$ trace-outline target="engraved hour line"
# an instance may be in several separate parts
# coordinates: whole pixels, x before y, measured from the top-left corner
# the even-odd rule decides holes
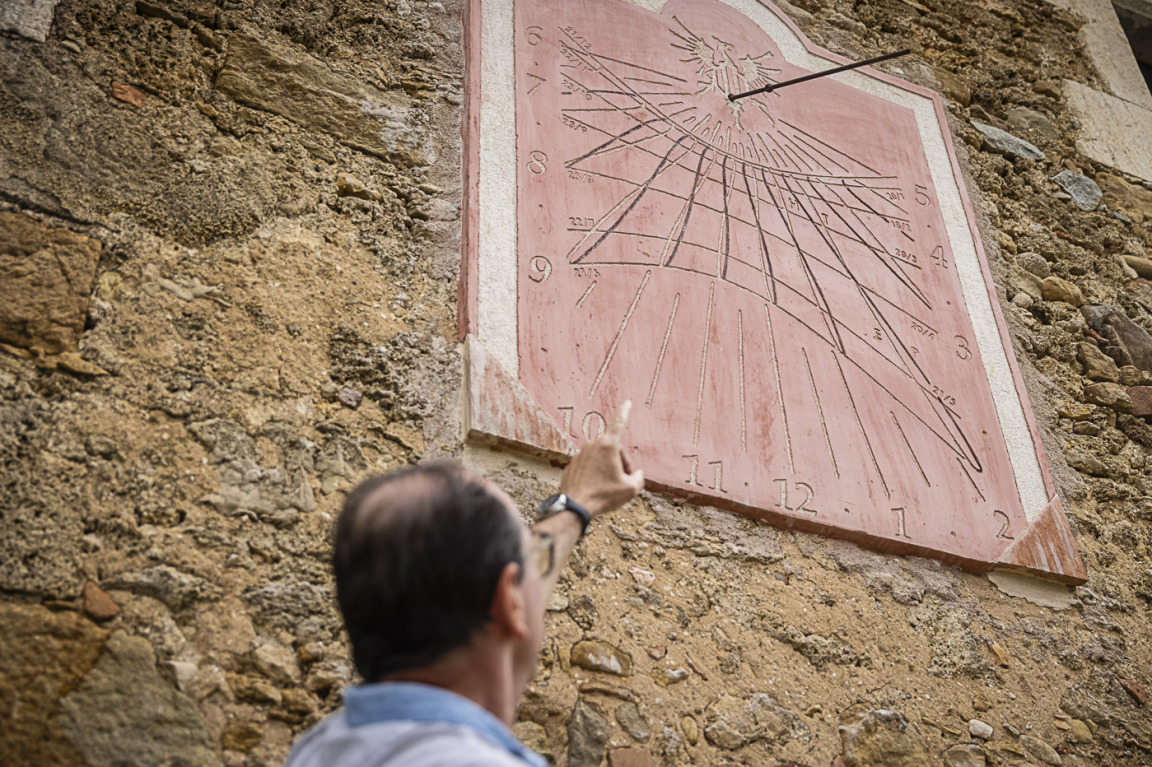
[[[859,187],[845,183],[839,184],[844,188],[870,213],[880,218],[886,222],[899,221],[910,223],[910,219],[886,214],[876,210],[866,200],[856,193],[856,189],[865,187]],[[880,199],[888,204],[892,204],[881,196]],[[901,212],[907,213],[901,209]]]
[[[908,451],[916,465],[923,479],[928,487],[931,487],[931,483],[928,478],[905,433],[894,411],[890,411],[890,415],[897,428]]]
[[[844,358],[855,367],[857,371],[868,378],[879,388],[885,392],[910,415],[918,421],[946,447],[955,453],[956,460],[967,460],[968,456],[959,446],[955,436],[950,431],[946,431],[947,437],[934,428],[894,394],[869,371],[858,362],[847,356]],[[933,410],[933,414],[942,421],[939,413]]]
[[[725,157],[723,162],[722,169],[723,210],[722,227],[719,237],[720,243],[717,249],[717,276],[727,281],[728,265],[731,244],[731,220],[729,215],[730,201],[731,196],[735,189],[735,184],[728,186],[727,162],[729,158]]]
[[[636,147],[646,142],[665,136],[676,126],[667,120],[660,118],[656,118],[639,123],[624,134],[613,134],[586,120],[573,116],[569,113],[578,113],[583,114],[601,112],[617,112],[622,110],[612,109],[586,109],[582,110],[564,109],[560,111],[564,119],[610,137],[608,141],[592,150],[583,156],[566,162],[565,167],[570,168],[575,164],[589,158],[607,155],[624,149]],[[625,141],[624,137],[633,131],[648,127],[656,123],[664,123],[668,127],[636,141]],[[659,156],[654,153],[648,152],[654,156]]]
[[[580,307],[587,298],[592,291],[597,285],[597,281],[594,280],[584,292],[581,296],[576,303],[576,307]]]
[[[595,227],[591,229],[571,229],[572,231],[603,232],[624,236],[653,237],[653,235],[639,232],[625,232],[613,227],[602,229]],[[816,261],[825,267],[835,272],[841,277],[850,278],[850,276],[844,272],[836,265],[824,260],[818,255],[806,250],[802,252],[806,257]],[[783,243],[795,246],[794,242],[790,243],[778,234],[763,229],[757,212],[755,225],[762,239],[766,235]],[[610,174],[587,170],[580,171],[603,178],[633,185],[638,188],[636,182],[625,178],[614,176]],[[905,310],[897,305],[890,299],[878,293],[872,287],[864,286],[868,291],[903,313],[911,315]],[[848,238],[867,247],[873,247],[858,237],[829,227],[829,230],[840,236]],[[685,198],[663,189],[652,187],[647,190],[683,201]],[[755,198],[758,202],[768,204],[774,209],[778,207],[774,199],[766,200],[757,194]],[[698,202],[695,205],[720,214],[720,210],[704,203]],[[736,221],[749,226],[753,226],[752,222],[749,222],[738,216],[730,216]],[[677,159],[674,165],[682,168],[680,161],[691,152],[687,152]],[[690,242],[686,243],[696,247],[703,247],[695,243]],[[752,265],[737,258],[748,266]],[[768,288],[768,293],[773,294],[772,290]],[[770,195],[772,190],[766,188]],[[768,267],[771,272],[770,261]],[[757,190],[759,187],[759,182],[757,182]],[[808,221],[806,216],[802,219]],[[615,263],[613,262],[600,262],[604,263]],[[754,213],[757,209],[753,207]]]
[[[770,352],[775,378],[782,425],[784,432],[786,452],[788,460],[789,472],[795,473],[794,461],[786,411],[780,371],[769,308],[768,304],[764,304],[765,317],[770,345]]]
[[[833,346],[834,342],[809,325],[802,318],[772,300],[778,309],[803,326],[826,343]],[[803,294],[787,283],[782,281],[777,284],[790,292],[796,299],[804,302],[820,311],[821,307],[807,295]],[[922,324],[928,325],[915,316],[898,306],[882,295],[868,288],[869,295],[877,297],[897,311]],[[865,345],[871,345],[869,340],[837,318],[833,318],[839,328]],[[602,266],[652,266],[652,261],[622,261],[592,262]],[[907,369],[898,367],[896,363],[873,346],[872,349],[899,372],[915,381]],[[762,299],[767,297],[739,283],[729,282],[732,286]],[[696,270],[673,265],[665,268],[681,271],[687,274],[702,275],[706,274]],[[641,233],[623,232],[612,232],[617,235],[658,239],[655,236]],[[834,269],[833,266],[813,255],[808,254],[813,260],[830,269]],[[702,248],[699,244],[687,242],[690,246]],[[735,259],[751,268],[753,266],[739,259]],[[923,384],[916,382],[922,388]]]
[[[566,46],[573,54],[584,58],[591,57],[595,59],[603,59],[619,63],[646,71],[653,72],[662,76],[672,77],[680,82],[686,82],[679,78],[642,67],[605,56],[600,56],[596,54],[590,54],[580,49],[576,49]],[[601,66],[597,66],[591,71],[610,81],[615,80],[620,88],[624,88],[628,87],[619,76],[606,67]],[[818,139],[811,137],[814,140],[854,162],[868,170],[878,178],[895,178],[892,176],[880,176],[878,171],[876,171],[865,164],[840,151],[833,148]],[[638,104],[638,107],[646,107],[658,114],[660,114],[647,99],[640,98],[638,93],[633,90],[629,89],[630,90],[618,92],[622,95],[632,96]],[[627,113],[625,108],[614,105],[602,97],[600,98],[614,108],[614,110]],[[692,95],[690,94],[676,92],[678,93],[668,95]],[[688,111],[695,111],[696,107],[690,107]],[[788,125],[795,130],[799,130],[795,126]],[[799,132],[805,135],[811,135],[800,131]],[[673,123],[683,130],[683,127]],[[801,137],[797,136],[792,138],[798,139]],[[844,167],[838,163],[836,163],[840,167]],[[760,142],[764,143],[762,137]],[[705,121],[711,117],[711,114]]]
[[[764,133],[755,133],[754,138],[759,139],[765,151],[772,155],[777,161],[776,165],[786,165],[789,161],[792,165],[796,165],[797,171],[801,170],[796,162],[781,151],[774,150],[768,147],[764,139]],[[772,134],[767,134],[770,139],[779,146]],[[779,162],[782,157],[785,162]]]
[[[803,137],[794,134],[791,138],[798,144],[802,145],[823,157],[828,161],[846,173],[851,173],[851,170],[814,146]]]
[[[574,53],[582,57],[587,57],[595,59],[598,61],[603,60],[609,61],[643,71],[645,71],[688,86],[688,81],[674,75],[638,65],[633,63],[613,58],[603,54],[593,54],[579,47],[579,44],[567,33],[562,29],[558,30],[578,47],[573,48],[561,40],[561,44],[567,47]]]
[[[822,171],[827,174],[832,173],[831,169],[817,158],[812,152],[808,151],[810,148],[796,136],[784,136],[794,151],[805,156]],[[847,172],[847,169],[841,169]],[[825,159],[829,159],[825,155]]]
[[[673,83],[659,81],[643,78],[622,76],[621,79],[625,81],[638,82],[643,82],[655,85],[661,85],[669,87],[674,87]],[[692,95],[687,92],[682,95]]]
[[[715,161],[715,154],[710,152],[710,148],[701,149],[700,157],[692,190],[677,220],[673,225],[661,257],[661,266],[669,266],[677,253],[689,222],[693,205],[696,197],[705,180],[707,180],[707,173],[701,176],[701,170],[706,156],[711,153],[712,159],[709,165],[709,172]],[[676,244],[669,255],[668,249],[673,239],[673,233],[677,224],[681,224],[679,234],[675,236]]]
[[[646,401],[647,408],[651,406],[658,381],[660,376],[666,350],[668,345],[677,311],[680,300],[680,293],[677,293],[674,298],[672,308],[670,313],[666,330]]]
[[[826,447],[831,460],[835,475],[839,479],[840,475],[837,462],[834,454],[826,421],[822,406],[807,353],[806,348],[802,346],[801,349],[812,390],[813,396],[821,426]]]
[[[969,454],[963,454],[956,440],[956,436],[945,426],[948,433],[948,439],[934,429],[922,418],[913,411],[882,384],[866,369],[856,361],[848,358],[851,363],[855,366],[875,384],[889,395],[932,433],[938,439],[948,447],[959,455],[963,455],[966,460],[973,461]],[[778,309],[806,328],[815,335],[831,345],[832,343],[829,339],[825,338],[813,328],[797,316],[783,307],[777,306]],[[816,306],[812,300],[800,294],[793,288],[785,283],[781,283],[790,291],[796,294],[798,298]],[[844,329],[863,343],[868,342],[845,324]],[[674,266],[668,268],[693,274],[701,274],[692,270]],[[651,266],[646,262],[620,262],[620,263],[644,266]],[[907,371],[897,368],[899,372],[910,378],[913,378]],[[896,365],[893,361],[881,355],[889,364]],[[940,413],[935,412],[936,418],[941,419]],[[960,438],[967,442],[961,432]],[[744,287],[735,283],[731,283],[737,287]],[[919,386],[924,387],[919,382],[915,382]],[[752,291],[748,291],[754,295],[758,295]],[[837,324],[844,325],[837,320]],[[930,395],[925,391],[926,397]]]
[[[907,275],[890,263],[890,259],[894,258],[881,247],[877,248],[866,242],[860,234],[845,218],[834,205],[827,200],[814,183],[809,182],[809,185],[815,193],[860,242],[870,249],[879,261],[929,309],[933,308],[920,287],[915,284]],[[860,225],[877,243],[882,245],[879,239],[861,219],[856,211],[852,209],[852,214]],[[840,199],[839,194],[833,189],[829,188],[830,192]]]
[[[630,319],[651,276],[651,268],[645,272],[638,289],[619,327],[615,337],[608,351],[601,367],[589,392],[589,397],[595,396],[597,390],[616,351]]]
[[[772,136],[774,142],[781,150],[786,155],[792,158],[796,163],[798,167],[804,165],[804,172],[812,172],[817,169],[827,171],[822,167],[815,167],[796,151],[794,147],[788,142],[781,143],[780,139]],[[781,135],[785,140],[788,137]]]
[[[859,216],[863,209],[847,204],[830,183],[818,185],[808,177],[792,177],[801,186],[806,183],[812,190],[812,194],[804,190],[805,197],[811,201],[815,209],[814,193],[829,211],[835,214],[848,231],[844,232],[833,228],[825,221],[824,225],[830,231],[859,243],[886,259],[890,257],[882,242],[871,229]],[[875,246],[867,241],[847,220],[841,213],[838,206],[848,210],[876,244]],[[915,285],[907,283],[908,277],[902,274],[896,274],[897,278],[904,282],[921,300],[925,300]],[[823,186],[836,198],[837,202],[832,202],[819,191],[819,186]],[[906,220],[896,217],[888,217],[884,220],[907,222]]]
[[[853,233],[856,240],[870,249],[881,263],[887,267],[927,308],[932,309],[931,304],[919,286],[905,273],[898,267],[894,268],[890,261],[896,261],[902,265],[921,270],[919,265],[913,264],[887,252],[882,242],[860,216],[857,209],[846,204],[842,206],[849,210],[865,232],[875,241],[876,245],[865,242],[851,225],[837,211],[837,215]],[[838,192],[829,185],[827,190],[843,202]]]
[[[877,211],[873,207],[869,205],[856,194],[854,190],[857,189],[866,189],[876,195],[880,199],[887,204],[891,205],[902,212],[904,212],[903,209],[893,203],[885,198],[876,191],[876,188],[864,184],[858,183],[862,180],[858,178],[854,178],[850,180],[857,182],[850,186],[848,183],[849,179],[838,178],[834,180],[846,189],[871,213],[885,220],[889,220],[896,217],[885,216]],[[782,176],[793,177],[793,174],[798,178],[805,178],[811,184],[813,179],[817,174],[794,174],[792,172],[782,168],[779,174],[774,174],[774,177],[784,177]],[[794,140],[801,141],[807,146],[815,151],[819,152],[823,156],[827,157],[827,155],[817,149],[814,145],[798,136],[791,138]],[[874,289],[870,288],[865,288],[870,294],[874,294],[886,303],[890,305],[894,305],[891,300],[884,296],[877,293]],[[848,156],[838,150],[836,150],[820,140],[813,137],[813,140],[824,146],[829,148],[832,151],[834,151],[843,156],[848,157]],[[703,125],[710,121],[713,115],[708,115],[696,128],[697,132],[701,129]],[[655,134],[645,139],[645,141],[666,135],[667,133],[671,131],[671,127],[666,131],[659,134]],[[820,263],[824,263],[828,268],[834,268],[830,265],[826,264],[823,260],[813,254],[805,254],[811,257],[815,260]],[[609,110],[601,110],[604,111],[615,111],[627,113],[623,107],[618,107],[613,104],[613,108]],[[872,173],[877,174],[876,180],[884,179],[893,178],[892,176],[879,176],[875,170],[868,168]],[[627,146],[633,146],[635,145],[629,142],[626,142],[618,147],[614,147],[612,151],[618,148],[627,148]],[[945,440],[943,436],[937,433],[929,427],[928,427],[936,436],[947,444],[948,444],[948,440]],[[607,77],[606,70],[602,69],[597,70],[598,74]],[[857,163],[863,167],[867,168],[868,166],[854,159],[849,157],[852,161]],[[703,203],[697,202],[695,203],[707,209],[711,209],[711,207]],[[828,159],[839,167],[845,167],[831,158]],[[650,151],[643,147],[637,147],[642,151],[651,154],[655,154],[650,152]],[[662,190],[653,188],[651,191],[655,191],[660,192],[664,194],[671,194]],[[713,138],[719,130],[719,125],[718,124],[717,127],[713,132]],[[641,104],[645,103],[645,100],[636,98],[636,101]],[[776,239],[781,239],[779,236],[772,233],[768,233]],[[914,412],[912,415],[922,422],[924,420],[920,418]],[[855,206],[845,205],[847,207],[855,211],[856,210]],[[680,165],[680,160],[684,156],[682,154],[682,157],[677,159],[676,165]],[[833,317],[833,321],[839,325],[843,323],[841,323]],[[866,247],[870,245],[866,242],[860,240]],[[901,232],[908,240],[913,238],[907,237],[906,233]],[[607,133],[594,126],[591,127],[602,132]],[[896,187],[877,187],[880,188],[888,189],[891,188],[898,188]],[[577,161],[569,162],[569,166],[573,165]],[[949,434],[949,437],[955,439],[955,435]],[[712,146],[711,151],[719,151]],[[791,313],[784,310],[786,314],[792,316]],[[907,409],[907,406],[902,403],[900,404]],[[759,227],[758,228],[763,234],[763,229]],[[941,414],[936,413],[937,417],[939,418]],[[775,207],[779,210],[779,206],[773,205]],[[696,118],[691,118],[694,123]],[[613,136],[613,141],[618,140]],[[628,184],[629,183],[635,183],[625,180]],[[713,159],[713,167],[716,161]],[[769,194],[771,194],[771,190],[768,188]],[[841,236],[845,236],[843,234],[838,232]],[[801,323],[803,324],[807,327],[807,323]],[[795,129],[795,126],[789,126],[794,129]],[[651,122],[658,122],[658,120],[655,120]],[[610,141],[608,145],[611,145],[612,141]],[[761,137],[761,143],[764,143]],[[758,153],[759,153],[759,150],[754,150]],[[786,226],[789,224],[785,221]],[[676,197],[676,195],[672,195],[670,196]],[[675,125],[675,122],[670,124]],[[767,148],[766,143],[764,148]],[[799,252],[804,253],[804,250]],[[951,416],[951,411],[948,411]],[[673,266],[672,268],[679,268]],[[738,287],[744,287],[739,285],[738,285]],[[806,151],[805,154],[809,154]],[[857,217],[858,221],[859,219],[858,215]],[[870,229],[869,231],[870,235],[871,233]],[[789,289],[795,291],[789,287]],[[963,437],[962,433],[961,435],[962,439]],[[810,153],[808,156],[811,157]],[[799,131],[802,133],[804,131]],[[688,153],[686,151],[685,155]],[[868,371],[863,371],[866,373]],[[870,379],[872,377],[869,375]],[[756,196],[759,198],[759,195]],[[582,53],[579,55],[583,55]],[[654,112],[657,110],[653,110]],[[907,314],[907,312],[903,312]]]
[[[908,220],[892,216],[888,216],[875,210],[859,195],[855,192],[855,188],[847,185],[843,185],[849,192],[854,197],[871,212],[886,222],[897,221],[902,221],[911,224]],[[911,242],[916,243],[915,239],[902,229],[899,229],[898,232]]]
[[[666,135],[673,130],[675,124],[664,118],[656,118],[639,123],[621,134],[611,134],[590,123],[581,123],[610,137],[609,140],[598,146],[581,156],[565,162],[565,168],[572,169],[574,165],[592,157],[631,147],[637,147],[642,143]],[[625,138],[635,131],[650,127],[653,123],[664,123],[669,126],[665,131],[659,132],[654,130],[652,135],[636,141],[626,141]],[[564,112],[579,111],[593,111],[591,110],[564,110]],[[656,152],[650,152],[651,156],[660,157]],[[618,110],[601,110],[605,111],[620,111]]]
[[[873,465],[879,477],[887,498],[891,498],[891,494],[879,465],[866,430],[863,424],[840,362],[840,355],[834,350],[832,350],[832,355],[835,361],[850,402],[857,423],[865,442]]]
[[[599,59],[611,61],[675,80],[686,85],[687,82],[677,77],[605,56],[592,55],[582,50],[573,49],[562,42],[563,48],[571,52],[587,64],[585,60],[590,57],[598,61],[593,64],[589,65],[592,71],[611,83],[624,90],[621,95],[630,95],[642,106],[653,107],[648,99],[641,98],[639,94],[611,70],[599,63]],[[646,95],[679,95],[690,96],[690,93],[678,92],[657,92]],[[605,99],[606,103],[612,104]]]
[[[901,367],[910,373],[907,367],[906,356],[910,360],[927,382],[927,376],[907,349],[902,340],[894,331],[886,317],[881,313],[855,276],[837,247],[832,241],[825,229],[818,221],[813,221],[815,227],[829,249],[835,256],[857,289],[875,319],[887,330],[888,342],[899,358]],[[788,190],[795,196],[802,209],[804,204],[800,200],[800,195],[787,183]],[[812,203],[811,198],[804,192],[804,199],[808,199]],[[900,344],[900,348],[896,348],[896,344]]]
[[[964,463],[958,456],[956,459],[960,465],[969,481],[977,493],[982,502],[986,501],[984,496],[979,487],[972,477]]]
[[[738,336],[738,357],[740,412],[740,428],[742,452],[747,453],[746,424],[746,407],[745,384],[744,351],[742,320],[742,310],[737,310]]]
[[[704,328],[704,338],[701,355],[700,373],[698,389],[698,394],[694,422],[693,446],[697,446],[700,430],[702,405],[706,375],[708,346],[711,332],[711,320],[714,298],[715,283],[710,281],[708,303]]]
[[[908,367],[909,360],[913,364],[925,381],[930,383],[928,376],[908,349],[900,335],[895,331],[887,317],[879,309],[869,294],[855,277],[842,255],[824,232],[820,231],[825,242],[837,257],[849,278],[856,286],[859,293],[875,319],[887,332],[887,341],[899,359],[900,365],[911,376],[911,371]],[[880,259],[882,263],[886,263],[885,259]],[[820,225],[816,224],[819,231]]]
[[[940,413],[935,411],[935,405],[933,405],[934,413],[944,426],[948,436],[947,438],[929,425],[926,421],[913,411],[865,368],[850,357],[846,357],[858,370],[865,375],[876,385],[890,396],[931,432],[938,439],[958,455],[971,462],[975,460],[978,463],[973,454],[964,452],[959,446],[956,435],[944,424]],[[806,328],[815,335],[832,346],[832,341],[822,335],[796,315],[777,304],[776,308]],[[804,300],[816,307],[811,299],[798,293],[795,289],[785,283],[781,283],[789,290],[796,294],[797,298]],[[867,343],[866,339],[861,336],[845,324],[844,329],[863,343]],[[912,380],[923,390],[923,385],[918,382],[905,370],[896,367],[896,370]],[[628,265],[651,266],[645,262],[620,262]],[[670,268],[692,274],[701,274],[690,270],[674,266]],[[895,367],[895,363],[885,356],[881,355],[884,360]],[[930,398],[930,394],[924,390],[925,395]],[[961,432],[960,439],[966,440]]]
[[[605,100],[609,107],[603,108],[565,108],[561,111],[575,121],[574,113],[598,113],[609,112],[622,113],[633,120],[638,119],[626,109],[647,108],[658,116],[632,127],[623,134],[615,134],[583,120],[579,122],[611,139],[581,157],[566,162],[566,168],[592,156],[630,147],[637,147],[654,157],[660,157],[656,153],[638,146],[644,142],[660,136],[665,136],[674,128],[684,133],[694,133],[690,129],[672,119],[688,112],[697,111],[697,107],[690,106],[670,114],[664,114],[649,105],[642,105],[635,107],[619,107]],[[824,174],[795,171],[784,167],[772,167],[780,174],[790,177],[824,181],[853,189],[859,188],[874,191],[878,189],[900,189],[894,186],[847,185],[847,181],[873,180],[877,181],[896,178],[892,176],[867,177],[861,176],[841,177]],[[636,142],[623,141],[624,137],[633,131],[654,123],[666,123],[670,128]],[[775,161],[776,166],[783,166],[779,153],[768,148],[760,134],[751,134],[751,137],[759,139],[767,151],[763,151],[751,145],[747,147],[764,162]],[[850,207],[854,210],[867,211],[886,220],[907,221],[903,218],[882,214],[861,200],[862,208]],[[738,159],[747,159],[718,147],[713,147],[717,152],[727,154]],[[711,120],[713,115],[709,114],[696,126],[696,130]],[[620,140],[622,145],[605,149]],[[683,122],[693,122],[698,118],[690,117]],[[892,204],[879,194],[879,200]]]
[[[835,345],[842,353],[846,350],[836,322],[832,318],[833,313],[820,285],[798,241],[791,221],[792,215],[788,209],[782,197],[776,208],[791,236],[807,281],[813,297],[820,309],[823,320]],[[764,170],[760,169],[766,187],[769,186]]]
[[[638,148],[655,158],[662,159],[661,155],[642,148],[639,145],[644,142],[656,138],[664,137],[668,131],[658,133],[636,142],[626,142],[619,146],[599,152],[605,154],[619,149],[630,148]],[[599,177],[630,184],[634,186],[638,186],[636,182],[628,179],[612,175],[608,173],[593,170],[579,169],[583,172]],[[866,247],[873,248],[873,246],[861,238],[853,232],[846,232],[829,228],[838,235],[852,240],[858,242]],[[779,172],[774,172],[773,176],[779,176],[783,178],[793,178],[809,180],[810,183],[814,183],[802,175]],[[684,198],[662,189],[654,188],[649,191],[652,191],[667,195],[675,198],[683,200]],[[595,149],[589,155],[569,161],[565,165],[566,168],[573,169],[574,164],[595,153]],[[720,213],[719,209],[698,201],[697,205],[713,212]],[[732,216],[733,219],[750,227],[752,223],[738,216]],[[844,206],[850,210],[854,211],[863,210],[851,205],[844,204]],[[757,195],[758,201],[775,205],[774,201],[765,200]],[[865,228],[879,244],[880,242],[865,224]],[[769,236],[782,240],[779,236],[772,232],[768,232]],[[607,146],[612,144],[611,140],[602,146]],[[716,182],[710,175],[707,179]],[[713,148],[719,155],[723,153]],[[805,216],[802,220],[810,220]],[[598,130],[600,129],[588,124]],[[752,166],[758,168],[760,166]]]
[[[677,166],[680,159],[690,153],[691,149],[684,149],[684,153],[673,163],[668,164],[668,157],[680,146],[680,142],[688,140],[694,143],[699,140],[689,135],[685,135],[678,139],[664,156],[662,163],[644,185],[638,187],[623,198],[609,211],[599,219],[602,221],[611,216],[632,196],[632,200],[613,225],[603,232],[598,240],[575,259],[571,258],[572,254],[579,250],[591,235],[592,231],[588,233],[571,249],[567,255],[569,263],[576,264],[580,262],[605,240],[633,209],[647,190],[650,184],[661,174]]]
[[[752,193],[747,171],[747,164],[742,164],[741,173],[744,179],[745,188],[753,214],[761,248],[762,261],[761,268],[764,279],[766,293],[774,304],[777,300],[777,291],[775,283],[775,278],[764,232],[760,223],[758,202],[760,202],[758,186],[756,196]]]
[[[875,175],[879,175],[879,171],[852,157],[803,130],[783,119],[779,121],[798,133],[806,137],[837,154],[859,165]]]
[[[862,287],[871,295],[882,301],[895,310],[936,331],[930,324],[895,303],[889,298],[878,292],[873,288],[866,285]],[[841,278],[850,279],[849,275],[840,270],[839,266],[823,259],[818,255],[810,251],[802,251],[806,257],[833,272]],[[622,231],[618,229],[597,230],[617,236],[664,240],[664,237],[643,232]],[[652,265],[647,261],[632,261],[618,260],[616,261],[590,261],[586,263],[601,265]],[[764,264],[752,264],[737,257],[730,255],[730,260],[734,260],[751,268],[763,270]],[[733,286],[764,298],[765,294],[760,294],[748,287],[736,282],[731,282]],[[707,249],[704,245],[684,239],[683,244],[694,248]],[[696,270],[671,265],[666,268],[679,269],[690,273],[707,274]],[[569,227],[567,231],[580,232],[588,232],[594,230],[575,227]],[[788,245],[793,244],[770,232],[769,236]],[[800,296],[804,300],[818,308],[818,304],[808,297]],[[766,294],[775,302],[774,292],[766,287]],[[786,288],[795,292],[797,291],[786,283],[780,282]],[[683,199],[669,194],[679,201]],[[667,194],[661,190],[650,190]],[[711,207],[700,205],[705,207],[711,211]],[[844,325],[838,320],[838,324]],[[778,282],[772,277],[773,281]]]
[[[837,198],[840,207],[849,211],[852,216],[875,244],[866,241],[863,237],[847,220],[839,211],[836,204],[831,202],[822,195],[814,183],[808,182],[813,190],[829,207],[851,232],[854,240],[869,248],[880,261],[907,287],[911,290],[922,303],[931,308],[921,289],[904,273],[896,269],[889,263],[889,259],[898,259],[887,252],[884,244],[860,216],[860,209],[846,203],[841,196],[832,185],[825,185],[828,192]],[[918,265],[913,265],[915,269],[920,269]],[[908,263],[900,260],[903,265]]]
[[[798,168],[801,165],[805,166],[805,172],[811,172],[816,169],[795,150],[790,144],[782,144],[778,141],[776,141],[777,145],[780,146],[782,151],[790,156],[797,161]]]

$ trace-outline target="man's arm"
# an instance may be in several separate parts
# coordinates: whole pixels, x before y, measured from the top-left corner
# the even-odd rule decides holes
[[[642,470],[633,470],[622,444],[631,406],[631,401],[625,401],[607,426],[604,435],[587,445],[564,469],[559,491],[585,507],[593,519],[626,504],[643,488],[644,479]],[[534,530],[551,534],[555,540],[555,560],[551,573],[544,579],[545,597],[549,597],[570,554],[580,537],[582,523],[574,513],[562,513],[548,518],[535,525]]]

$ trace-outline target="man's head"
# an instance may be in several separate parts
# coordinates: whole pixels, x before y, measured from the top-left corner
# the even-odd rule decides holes
[[[522,560],[527,533],[506,495],[492,484],[465,472],[456,464],[444,462],[411,467],[363,481],[347,497],[337,526],[334,560],[338,599],[350,637],[357,669],[367,681],[378,681],[389,675],[426,667],[451,651],[469,644],[491,619],[493,599],[502,578],[507,581],[508,563],[517,563],[517,578],[523,571]]]

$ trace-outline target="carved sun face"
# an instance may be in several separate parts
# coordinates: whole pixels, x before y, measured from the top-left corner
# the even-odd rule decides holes
[[[672,45],[688,54],[680,61],[696,65],[698,106],[712,109],[716,114],[727,113],[737,129],[742,129],[741,116],[746,104],[742,101],[731,101],[728,96],[762,87],[770,82],[770,76],[778,74],[781,70],[764,66],[763,62],[773,56],[771,50],[757,56],[747,53],[738,58],[733,54],[735,46],[715,35],[699,36],[677,19],[678,28],[668,30],[678,42]],[[774,122],[769,112],[767,99],[759,95],[751,101],[770,121]],[[708,96],[718,97],[714,103]]]

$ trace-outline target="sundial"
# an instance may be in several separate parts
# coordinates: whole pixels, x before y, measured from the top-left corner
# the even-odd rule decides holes
[[[938,96],[873,69],[845,72],[766,92],[746,94],[848,62],[812,45],[777,8],[754,0],[673,0],[666,2],[518,0],[472,6],[469,16],[469,87],[461,328],[469,344],[469,434],[546,454],[567,453],[599,435],[616,402],[634,401],[628,446],[656,489],[787,526],[848,538],[882,550],[930,555],[980,571],[1006,566],[1078,583],[1085,573],[1056,496],[999,311]]]

